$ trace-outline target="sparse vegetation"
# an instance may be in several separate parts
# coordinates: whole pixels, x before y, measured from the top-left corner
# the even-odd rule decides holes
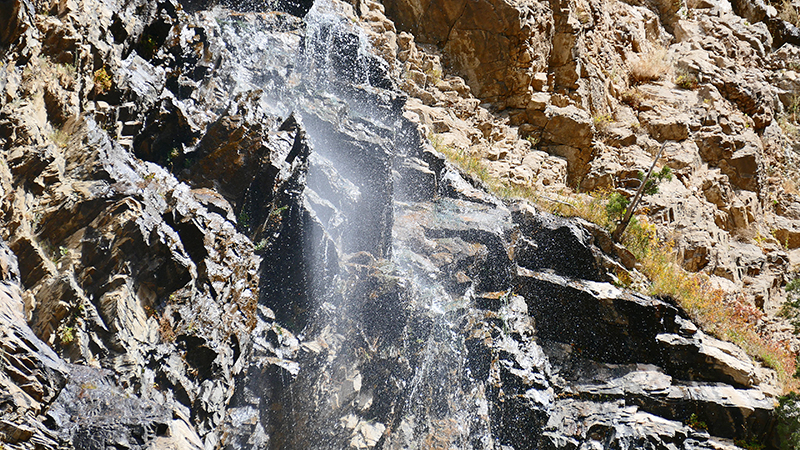
[[[441,69],[441,68],[436,67],[432,67],[424,72],[426,76],[430,77],[433,85],[437,84],[438,82],[442,80],[442,77],[443,73]]]
[[[457,149],[451,146],[444,144],[439,136],[434,134],[428,137],[436,151],[444,154],[447,158],[458,166],[467,173],[486,183],[490,182],[490,177],[488,171],[481,158],[461,149]]]
[[[644,101],[645,97],[641,90],[637,87],[633,87],[626,90],[620,95],[620,99],[622,103],[626,104],[635,110],[639,112],[642,108],[642,102]]]
[[[604,134],[608,129],[610,125],[615,121],[612,116],[608,114],[603,114],[599,115],[593,117],[593,122],[596,132],[600,134]]]
[[[749,440],[741,439],[735,440],[734,444],[738,447],[747,450],[763,450],[766,446],[753,438]]]
[[[110,90],[112,86],[112,82],[111,77],[104,66],[96,71],[95,71],[93,75],[94,85],[94,89],[96,94],[101,95],[106,93]]]
[[[151,58],[156,52],[159,46],[157,41],[155,40],[154,36],[148,34],[148,35],[143,36],[142,41],[142,47],[144,51],[144,56],[147,58]]]
[[[181,155],[181,153],[180,149],[176,148],[172,148],[167,155],[166,160],[168,164],[170,164],[177,158]]]
[[[614,192],[609,195],[608,201],[605,207],[607,216],[614,222],[621,220],[630,202],[625,196],[617,192]]]
[[[792,139],[800,139],[800,129],[798,129],[798,118],[800,118],[800,96],[793,96],[789,104],[783,114],[780,115],[777,120],[779,125],[786,136]]]
[[[58,335],[60,342],[62,346],[67,346],[71,344],[75,341],[75,331],[74,327],[70,326],[65,326],[61,328],[60,327]]]
[[[658,238],[654,224],[650,224],[644,215],[633,219],[621,237],[621,244],[633,253],[640,265],[640,270],[649,279],[649,284],[640,288],[645,294],[675,299],[697,324],[711,335],[738,345],[751,356],[776,371],[785,393],[800,386],[799,380],[794,378],[796,367],[795,356],[785,345],[760,334],[754,325],[762,314],[757,308],[745,303],[739,298],[732,298],[710,284],[708,276],[700,273],[690,273],[681,268],[674,242]],[[607,207],[614,194],[610,191],[597,191],[590,194],[571,194],[564,192],[556,198],[539,193],[535,187],[512,184],[489,176],[483,163],[478,157],[442,145],[440,138],[434,135],[431,140],[435,147],[463,169],[483,181],[495,195],[505,198],[520,198],[529,200],[543,210],[560,216],[579,217],[599,225],[610,231],[616,226],[615,207]]]
[[[778,11],[778,17],[783,20],[797,27],[800,26],[800,13],[791,0],[774,1],[772,6],[775,6]]]
[[[238,215],[237,218],[237,223],[241,228],[246,229],[250,227],[250,218],[249,214],[246,210],[242,209]]]
[[[704,421],[700,420],[696,414],[692,413],[686,423],[686,425],[696,430],[707,430],[707,425]]]
[[[539,144],[540,140],[540,138],[532,135],[529,135],[524,138],[531,144],[532,148],[534,148]]]
[[[663,48],[658,48],[651,51],[640,55],[638,59],[631,64],[629,75],[630,83],[634,85],[658,80],[666,74],[669,70],[669,66],[666,60],[667,51]]]
[[[697,89],[698,85],[698,81],[697,77],[693,74],[684,70],[678,71],[675,80],[675,84],[682,89],[691,90]]]
[[[69,63],[63,64],[59,64],[61,63],[55,65],[56,74],[65,76],[70,79],[75,79],[76,75],[76,69],[74,65]]]
[[[55,129],[50,136],[51,141],[61,148],[65,148],[69,141],[70,135],[61,129]]]
[[[779,406],[775,409],[776,423],[776,429],[780,446],[780,450],[795,450],[800,448],[800,393],[792,392],[787,395],[779,398]]]
[[[782,307],[779,315],[789,320],[794,329],[794,334],[800,334],[800,278],[795,278],[786,285],[784,289],[787,293],[787,300]]]
[[[644,195],[656,195],[659,191],[659,184],[664,181],[672,181],[672,172],[670,167],[666,166],[659,171],[654,171],[645,184],[644,191]],[[640,170],[637,174],[637,178],[642,182],[644,182],[644,175]]]
[[[645,175],[640,171],[637,172],[637,177],[639,181],[639,187],[631,203],[626,209],[622,219],[619,221],[612,234],[612,240],[619,242],[621,237],[637,209],[639,203],[644,195],[654,195],[658,193],[659,189],[658,185],[664,180],[668,181],[672,179],[671,169],[667,167],[662,168],[661,171],[654,171],[655,166],[665,147],[665,143],[656,155],[648,171]]]

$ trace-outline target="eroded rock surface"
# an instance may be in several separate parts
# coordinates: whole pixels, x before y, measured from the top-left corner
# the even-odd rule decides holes
[[[212,8],[211,2],[139,1],[113,5],[84,0],[49,3],[12,0],[0,6],[0,306],[2,341],[0,435],[7,448],[486,448],[727,448],[734,439],[769,441],[772,437],[773,379],[738,348],[706,335],[670,302],[625,291],[612,284],[618,273],[636,270],[634,257],[598,226],[545,214],[528,203],[495,199],[479,180],[454,168],[439,152],[444,146],[487,161],[489,173],[520,186],[537,186],[556,200],[567,186],[614,189],[651,161],[650,149],[666,143],[665,161],[678,176],[647,203],[661,230],[679,230],[678,248],[685,266],[746,286],[758,307],[775,311],[793,254],[800,208],[763,167],[792,158],[771,138],[784,136],[775,119],[790,103],[792,46],[773,53],[774,31],[763,24],[747,24],[722,3],[707,2],[684,15],[673,2],[646,6],[578,1],[379,2],[281,2],[272,10],[259,11],[251,4]],[[668,74],[637,86],[622,74],[663,45],[666,59],[698,81],[696,90],[678,89]],[[774,238],[734,240],[734,234],[757,228],[764,216],[776,224]],[[692,429],[692,419],[708,422],[708,432]]]

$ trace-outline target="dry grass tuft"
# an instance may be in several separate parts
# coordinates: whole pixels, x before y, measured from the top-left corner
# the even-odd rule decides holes
[[[788,22],[796,27],[800,26],[800,13],[791,0],[784,0],[779,4],[774,6],[778,9],[778,13],[779,18],[787,22]]]
[[[639,84],[658,80],[669,72],[670,67],[666,60],[667,50],[663,48],[658,48],[654,50],[640,55],[638,59],[631,64],[629,75],[630,84]]]
[[[645,94],[637,87],[633,87],[621,93],[620,97],[620,101],[626,104],[636,111],[642,111],[642,104],[645,99]]]

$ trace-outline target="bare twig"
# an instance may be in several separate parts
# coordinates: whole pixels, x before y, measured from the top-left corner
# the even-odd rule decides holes
[[[633,214],[641,199],[648,181],[666,145],[666,140],[662,145],[658,153],[652,163],[647,173],[643,179],[634,197],[623,218],[612,234],[612,239],[618,243],[621,237],[628,225]]]

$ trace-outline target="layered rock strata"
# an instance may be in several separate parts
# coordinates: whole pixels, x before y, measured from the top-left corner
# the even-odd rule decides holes
[[[1,7],[0,115],[2,244],[0,248],[0,306],[2,338],[0,433],[8,448],[413,448],[418,446],[477,448],[727,448],[735,438],[776,444],[771,377],[737,348],[703,334],[676,305],[616,288],[610,270],[635,265],[601,228],[544,214],[525,202],[504,203],[444,160],[427,139],[487,157],[493,174],[556,191],[578,182],[600,186],[649,159],[644,149],[653,142],[672,141],[671,161],[688,161],[673,186],[678,193],[702,170],[720,178],[703,190],[741,199],[740,218],[763,213],[763,161],[770,153],[763,139],[781,105],[759,100],[760,78],[732,88],[703,82],[697,91],[678,91],[668,81],[639,87],[647,96],[636,109],[618,105],[614,93],[627,86],[586,61],[602,53],[612,71],[693,26],[668,5],[495,3],[432,4],[438,14],[421,14],[412,3],[301,4],[289,1],[270,12],[252,12],[252,5],[210,9],[206,4],[168,1],[100,5],[92,0],[47,3],[18,0]],[[731,58],[767,57],[769,34],[758,24],[731,31]],[[629,24],[623,51],[605,53],[588,34],[607,32],[613,23]],[[671,55],[710,73],[702,40],[670,47]],[[608,142],[598,142],[597,112],[613,112],[642,124],[608,126]],[[696,15],[713,27],[742,22],[718,5]],[[786,252],[765,246],[772,279],[792,261]],[[597,149],[627,147],[628,166]],[[446,56],[467,80],[444,74],[441,56]],[[452,23],[446,36],[434,37],[438,18]],[[399,33],[385,14],[409,20],[398,25],[418,34]],[[725,77],[745,70],[721,59]],[[468,46],[478,38],[489,45],[479,52]],[[520,35],[497,38],[509,27]],[[442,47],[422,49],[414,39]]]

